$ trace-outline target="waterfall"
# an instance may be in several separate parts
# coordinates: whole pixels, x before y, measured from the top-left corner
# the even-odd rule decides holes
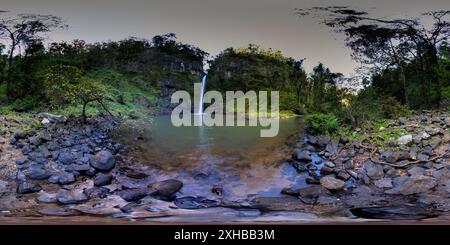
[[[200,97],[199,104],[199,108],[197,113],[200,115],[203,114],[203,105],[204,93],[207,76],[207,74],[205,71],[204,74],[202,78],[202,83]]]

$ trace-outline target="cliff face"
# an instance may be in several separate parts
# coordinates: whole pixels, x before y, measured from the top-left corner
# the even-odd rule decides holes
[[[255,54],[246,54],[224,53],[211,62],[208,78],[207,88],[210,89],[214,88],[222,91],[231,90],[240,90],[244,91],[253,90],[259,90],[273,88],[279,88],[285,86],[289,81],[289,77],[292,72],[292,69],[288,61]]]

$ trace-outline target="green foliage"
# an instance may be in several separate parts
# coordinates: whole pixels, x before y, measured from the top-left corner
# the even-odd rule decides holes
[[[337,130],[339,126],[338,120],[337,120],[336,116],[335,116],[331,114],[317,113],[313,113],[305,117],[305,123],[309,132],[313,134],[331,134]]]
[[[17,99],[11,106],[11,109],[18,112],[26,112],[31,110],[35,108],[39,105],[39,98],[34,96],[28,96],[26,97],[21,99]]]

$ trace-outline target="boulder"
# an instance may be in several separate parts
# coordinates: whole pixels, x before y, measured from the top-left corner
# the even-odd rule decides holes
[[[19,184],[17,188],[17,193],[20,194],[26,194],[38,192],[42,190],[42,188],[40,185],[29,182],[23,182]]]
[[[77,190],[73,190],[71,191],[63,189],[60,189],[57,193],[56,198],[59,203],[64,204],[78,204],[86,202],[89,198],[82,192],[84,191]]]
[[[311,161],[312,160],[310,152],[305,150],[297,150],[294,154],[294,158],[300,161],[307,162]]]
[[[363,169],[368,177],[371,179],[376,180],[380,179],[384,177],[384,173],[383,168],[381,165],[376,164],[369,160],[367,160],[364,164]]]
[[[123,190],[117,193],[123,199],[130,202],[133,201],[137,201],[143,198],[149,194],[149,190],[146,188],[133,188],[129,189]]]
[[[57,201],[57,197],[56,199],[57,194],[56,193],[52,193],[42,192],[37,199],[40,203],[56,203]]]
[[[40,113],[39,115],[38,113],[38,118],[42,119],[42,123],[44,124],[49,123],[62,123],[66,121],[68,119],[65,116],[61,115],[55,115],[48,113]]]
[[[380,179],[375,181],[374,183],[376,187],[384,189],[384,188],[389,189],[387,188],[391,188],[393,187],[392,183],[392,179],[388,178],[385,177],[385,178]]]
[[[320,179],[320,184],[325,188],[329,190],[340,190],[344,188],[345,184],[345,182],[341,180],[335,178],[331,176],[326,176]]]
[[[94,168],[100,171],[108,171],[114,168],[115,166],[115,158],[110,151],[104,150],[102,150],[95,155],[95,159],[91,164]]]
[[[168,179],[170,180],[166,180],[150,184],[149,187],[155,191],[153,194],[156,195],[165,196],[167,197],[173,195],[183,187],[183,183],[180,181],[173,179]]]
[[[52,175],[49,171],[39,168],[33,168],[27,175],[28,178],[34,180],[43,180],[47,179]]]
[[[110,174],[103,174],[101,173],[97,175],[94,180],[94,186],[98,186],[96,187],[107,185],[111,183],[112,182],[113,176]]]
[[[435,187],[437,184],[437,182],[435,178],[429,176],[419,175],[412,175],[412,176],[405,178],[401,181],[401,183],[396,184],[394,188],[389,190],[385,191],[385,193],[390,194],[396,194],[409,195],[427,192],[431,189]]]

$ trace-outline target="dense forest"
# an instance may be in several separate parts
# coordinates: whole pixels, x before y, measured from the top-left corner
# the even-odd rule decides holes
[[[425,14],[433,20],[433,27],[427,29],[417,19],[398,19],[386,20],[369,17],[367,13],[342,7],[297,9],[298,16],[313,15],[323,18],[323,23],[334,31],[346,35],[345,43],[353,52],[353,57],[368,68],[362,80],[352,88],[363,87],[357,90],[341,85],[354,80],[319,64],[308,74],[303,67],[303,59],[297,60],[283,55],[279,50],[263,48],[255,44],[239,48],[228,48],[215,57],[209,57],[205,51],[191,45],[178,42],[174,33],[156,36],[150,39],[130,38],[123,40],[89,44],[81,40],[75,40],[71,42],[47,43],[44,34],[66,26],[59,17],[44,15],[21,15],[8,19],[3,19],[0,25],[0,33],[2,37],[0,65],[0,102],[4,113],[11,111],[23,112],[48,108],[63,113],[80,112],[84,115],[88,112],[115,113],[127,117],[136,117],[150,113],[168,113],[171,106],[169,98],[171,93],[180,88],[193,93],[193,83],[200,80],[204,63],[209,58],[210,67],[207,88],[221,91],[232,90],[279,90],[281,95],[280,110],[289,114],[315,114],[319,120],[336,120],[347,125],[356,126],[368,120],[397,117],[407,113],[411,109],[447,108],[450,95],[450,48],[448,44],[449,24],[445,19],[449,11],[438,11]]]

